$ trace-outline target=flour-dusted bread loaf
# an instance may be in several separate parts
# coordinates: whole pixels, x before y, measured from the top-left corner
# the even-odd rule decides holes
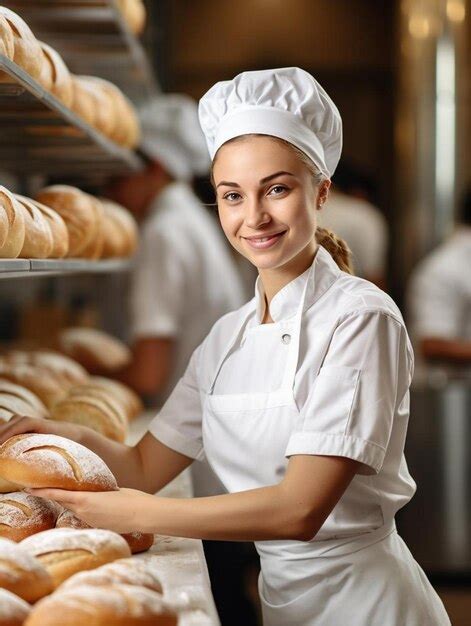
[[[123,17],[132,33],[137,35],[141,34],[144,29],[146,20],[146,11],[144,3],[140,0],[118,0],[117,4],[119,9],[122,13]]]
[[[55,527],[56,521],[60,510],[57,504],[49,500],[31,495],[21,491],[0,495],[0,537],[19,542],[32,535]]]
[[[18,596],[5,589],[0,588],[0,626],[23,626],[24,621],[31,611],[31,606],[25,601]]]
[[[22,250],[25,238],[25,223],[24,214],[18,202],[12,193],[7,189],[0,185],[0,213],[2,216],[0,220],[0,258],[17,258]],[[7,224],[5,229],[5,215],[7,220]]]
[[[52,252],[53,246],[53,238],[50,226],[48,221],[40,210],[27,197],[16,195],[15,196],[24,214],[25,226],[25,236],[23,246],[19,255],[22,258],[48,258]]]
[[[153,534],[136,531],[131,533],[123,533],[121,535],[127,542],[132,554],[142,553],[148,550],[152,547],[154,540]],[[69,528],[78,529],[91,528],[88,524],[76,517],[73,512],[67,509],[64,509],[59,515],[56,522],[56,528]]]
[[[53,209],[33,199],[27,198],[27,199],[36,206],[48,223],[51,231],[53,245],[49,257],[52,258],[62,258],[68,255],[69,247],[69,234],[66,223],[60,215]],[[17,194],[18,199],[23,198]]]
[[[0,13],[0,53],[8,58],[8,59],[12,60],[14,55],[14,39],[13,32],[6,18]]]
[[[20,597],[28,602],[34,602],[40,598],[50,593],[53,589],[53,583],[51,577],[41,562],[32,555],[20,545],[7,539],[0,538],[0,588],[4,588]]]
[[[94,376],[89,379],[88,385],[89,385],[101,388],[107,391],[113,395],[123,408],[128,419],[131,420],[141,414],[143,410],[143,404],[140,398],[133,390],[123,383],[115,380],[104,377]]]
[[[124,442],[127,434],[127,420],[124,412],[113,400],[106,397],[99,397],[99,393],[87,393],[85,384],[83,393],[79,393],[75,392],[56,404],[52,409],[50,417],[57,421],[64,421],[84,425],[115,441]]]
[[[14,62],[20,66],[34,79],[40,79],[43,55],[39,44],[28,25],[23,21],[21,17],[11,10],[3,6],[0,6],[0,15],[6,19],[11,29],[14,39],[14,54],[13,58]],[[0,75],[0,82],[11,82],[11,78],[7,74],[2,72]]]
[[[120,559],[91,571],[81,572],[76,574],[70,578],[61,586],[61,590],[66,589],[70,589],[78,586],[87,585],[97,586],[117,584],[123,584],[134,585],[144,587],[163,594],[162,577],[155,557],[153,558],[130,558]]]
[[[71,576],[79,571],[90,570],[120,558],[125,558],[131,555],[129,547],[125,540],[118,534],[108,530],[91,529],[54,528],[29,537],[21,542],[20,546],[38,559],[47,570],[52,578],[55,588]]]
[[[49,409],[66,395],[68,387],[64,386],[58,379],[58,378],[50,373],[45,373],[41,367],[29,364],[17,363],[12,363],[4,358],[0,358],[0,377],[27,388],[33,392],[45,405]]]
[[[45,418],[49,416],[49,412],[43,402],[32,392],[28,389],[22,386],[0,378],[0,423],[9,421],[14,414],[38,418]]]
[[[39,202],[48,206],[57,212],[62,217],[66,224],[69,234],[69,248],[68,257],[77,257],[93,241],[96,236],[98,228],[97,216],[95,203],[91,201],[91,196],[83,192],[78,188],[67,185],[54,185],[42,189],[38,193],[35,198]]]
[[[94,209],[96,226],[94,238],[89,243],[80,253],[78,256],[85,259],[95,260],[99,259],[102,255],[104,244],[104,233],[103,229],[104,211],[102,204],[97,198],[87,194],[90,202]]]
[[[60,590],[37,604],[25,622],[25,626],[82,626],[86,623],[90,626],[178,626],[178,614],[171,608],[167,604],[159,593],[143,587],[120,584],[95,587],[89,585]]]
[[[135,220],[129,211],[120,205],[107,199],[101,198],[104,210],[106,221],[107,234],[105,234],[105,241],[103,255],[105,258],[114,257],[128,257],[133,255],[137,248],[138,242],[138,228]]]
[[[66,438],[54,435],[34,434],[22,434],[11,437],[0,446],[0,474],[4,479],[28,488],[56,488],[80,491],[108,491],[118,489],[116,481],[113,475],[103,460],[88,448]]]
[[[71,327],[63,330],[59,333],[58,339],[59,349],[63,352],[83,365],[87,371],[91,373],[98,372],[112,372],[121,369],[130,363],[131,359],[131,351],[122,341],[98,329],[82,327]]]
[[[51,78],[51,84],[49,88],[53,95],[57,97],[65,106],[70,107],[73,101],[73,87],[71,75],[64,61],[57,51],[43,42],[39,42],[44,56],[44,63],[50,68]]]

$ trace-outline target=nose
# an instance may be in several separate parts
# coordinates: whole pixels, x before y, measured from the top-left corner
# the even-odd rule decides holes
[[[246,203],[246,207],[245,222],[248,228],[256,230],[263,226],[267,224],[271,221],[271,216],[266,210],[262,203],[257,199],[259,198],[255,198]]]

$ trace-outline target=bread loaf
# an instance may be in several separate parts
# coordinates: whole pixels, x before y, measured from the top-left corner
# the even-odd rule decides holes
[[[72,186],[64,185],[54,185],[40,190],[35,199],[56,211],[62,217],[66,224],[69,234],[69,257],[76,257],[95,239],[98,227],[96,211],[96,206],[89,195]]]
[[[78,256],[92,260],[96,260],[101,258],[104,244],[104,234],[103,230],[104,212],[102,204],[98,199],[88,195],[89,200],[94,209],[96,226],[95,231],[95,236],[81,252]]]
[[[9,192],[6,188],[0,185],[0,213],[4,214],[8,221],[8,227],[5,231],[4,215],[0,220],[0,258],[17,258],[23,247],[25,236],[25,223],[24,214],[19,204],[13,194]]]
[[[83,327],[71,327],[61,331],[58,337],[58,341],[60,350],[83,365],[87,371],[91,373],[98,372],[112,372],[121,369],[131,362],[131,352],[127,346],[120,340],[102,331],[96,329]]]
[[[11,29],[14,40],[14,54],[13,58],[14,62],[23,68],[33,79],[37,80],[41,74],[41,65],[43,58],[42,52],[38,42],[27,24],[15,13],[6,7],[0,6],[0,13],[7,21]],[[11,82],[11,78],[3,72],[0,75],[0,82]]]
[[[65,222],[61,216],[53,209],[39,202],[28,198],[28,200],[36,206],[48,223],[51,231],[52,239],[52,249],[49,255],[50,258],[62,258],[68,255],[69,247],[69,233]],[[20,198],[23,196],[16,196]]]
[[[53,408],[51,412],[51,419],[79,424],[86,426],[113,440],[120,442],[124,442],[127,431],[127,421],[124,413],[116,403],[104,397],[100,398],[97,393],[95,396],[87,394],[85,390],[82,394],[76,393],[57,403]]]
[[[14,195],[24,213],[25,229],[25,236],[23,245],[19,256],[22,258],[47,258],[53,250],[53,238],[50,227],[48,222],[39,209],[28,199],[22,196]]]
[[[35,394],[45,405],[49,409],[66,395],[67,388],[61,385],[57,378],[50,374],[46,375],[41,368],[29,364],[9,363],[4,359],[0,359],[0,377],[27,388]]]
[[[9,381],[4,379],[0,379],[0,422],[4,422],[9,421],[14,414],[25,415],[37,418],[44,418],[48,417],[49,413],[47,409],[40,399],[32,392],[23,386],[14,384]]]
[[[106,199],[101,198],[102,203],[107,224],[104,228],[108,230],[105,236],[105,241],[103,253],[103,257],[128,257],[133,255],[136,250],[138,242],[138,228],[136,222],[130,213],[123,207],[118,204]]]
[[[120,559],[91,571],[81,572],[76,574],[70,578],[61,586],[61,590],[68,589],[84,585],[100,586],[102,585],[123,584],[134,585],[144,587],[163,594],[163,588],[161,580],[161,575],[155,557],[150,559],[146,558],[135,559],[131,558]]]
[[[0,54],[5,55],[8,59],[12,60],[14,55],[14,38],[13,33],[9,24],[5,17],[0,13]]]
[[[49,593],[53,590],[53,585],[51,577],[39,560],[38,560],[20,545],[7,539],[0,538],[0,588],[4,588],[20,597],[28,602],[34,602]]]
[[[108,530],[94,529],[81,529],[57,528],[33,535],[21,542],[20,546],[30,554],[37,558],[47,570],[52,578],[55,589],[65,580],[77,572],[92,569],[120,558],[129,557],[131,553],[126,541],[118,534]]]
[[[91,98],[94,104],[94,127],[106,136],[110,136],[116,126],[119,122],[115,115],[116,114],[112,99],[107,91],[102,89],[99,83],[94,80],[94,77],[86,76],[79,76],[75,75],[75,81],[83,92],[87,92]]]
[[[129,420],[133,419],[142,413],[143,409],[143,405],[141,400],[137,394],[130,388],[126,385],[118,381],[98,376],[90,377],[89,385],[97,386],[111,393],[119,402]]]
[[[37,604],[25,622],[25,626],[82,626],[86,624],[97,626],[178,626],[178,616],[176,612],[167,606],[160,594],[143,587],[120,584],[106,586],[83,586],[61,590]]]
[[[80,491],[109,491],[118,489],[114,476],[101,458],[84,446],[68,439],[54,435],[32,434],[22,434],[11,437],[0,446],[0,475],[6,480],[29,488],[56,488]]]
[[[142,533],[137,531],[130,533],[123,533],[121,535],[127,542],[132,554],[135,554],[147,551],[152,547],[154,540],[153,534],[147,533]],[[56,528],[68,528],[79,529],[90,528],[90,526],[75,516],[71,510],[64,509],[57,518],[56,524]]]
[[[84,88],[80,81],[78,81],[74,75],[71,75],[73,96],[71,105],[71,109],[89,125],[94,126],[96,119],[96,102],[89,90]]]
[[[62,58],[56,50],[43,42],[39,42],[44,56],[45,62],[50,67],[51,77],[51,85],[49,89],[55,97],[63,103],[66,107],[70,107],[73,101],[73,87],[71,75],[67,67]]]
[[[140,0],[118,0],[118,6],[123,15],[123,17],[132,33],[137,35],[141,34],[144,29],[146,18],[146,12],[144,3]]]
[[[0,626],[22,626],[31,609],[30,605],[18,596],[5,589],[0,588]]]
[[[48,58],[45,54],[40,41],[38,41],[41,48],[41,69],[40,74],[37,80],[43,88],[47,91],[51,91],[52,86],[53,82],[53,68]]]
[[[86,371],[81,365],[65,355],[51,351],[23,351],[15,350],[7,353],[2,359],[8,363],[15,364],[25,364],[34,366],[40,368],[50,375],[64,388],[68,388],[72,385],[84,384],[88,381],[89,377]]]
[[[59,512],[59,508],[57,504],[49,500],[31,495],[21,491],[0,495],[0,537],[12,540],[18,542],[29,536],[55,527],[56,520]]]

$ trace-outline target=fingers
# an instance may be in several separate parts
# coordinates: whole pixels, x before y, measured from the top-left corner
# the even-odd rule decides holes
[[[24,489],[26,492],[32,495],[56,501],[65,507],[72,509],[80,504],[83,500],[82,492],[70,491],[61,489],[43,488],[33,489],[35,488]]]
[[[0,427],[0,444],[4,442],[11,437],[20,434],[35,432],[45,432],[43,423],[47,420],[42,419],[27,417],[29,416],[14,415],[8,422]]]

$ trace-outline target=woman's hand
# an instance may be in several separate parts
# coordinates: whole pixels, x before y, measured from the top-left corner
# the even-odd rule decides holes
[[[70,491],[59,489],[31,489],[25,490],[30,494],[54,500],[64,507],[71,510],[78,518],[95,528],[102,528],[112,530],[119,533],[128,533],[136,531],[147,532],[152,532],[152,515],[157,503],[158,498],[133,489],[122,488],[117,491],[103,492],[90,492]]]
[[[41,418],[34,418],[18,415],[14,415],[8,422],[0,426],[0,444],[4,442],[11,437],[15,435],[27,433],[54,434],[76,441],[80,441],[82,436],[82,432],[85,427],[70,423]]]

